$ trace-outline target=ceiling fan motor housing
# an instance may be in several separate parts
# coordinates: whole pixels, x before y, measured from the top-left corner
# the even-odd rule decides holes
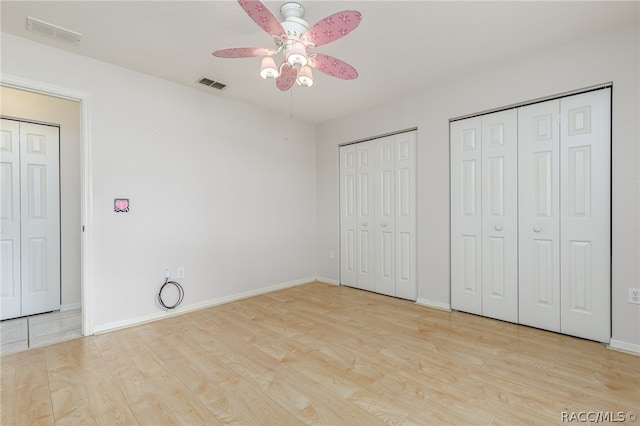
[[[302,36],[310,27],[309,23],[302,19],[304,15],[304,7],[298,3],[293,2],[289,2],[281,5],[280,11],[285,20],[281,23],[283,28],[287,31],[287,36],[301,38]]]

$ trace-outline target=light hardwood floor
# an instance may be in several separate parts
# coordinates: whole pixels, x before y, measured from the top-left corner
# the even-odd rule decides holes
[[[30,350],[1,357],[1,412],[3,425],[44,424],[243,424],[247,425],[290,424],[371,425],[382,424],[560,424],[564,413],[640,411],[640,357],[609,350],[602,344],[466,314],[434,310],[401,300],[343,287],[314,283],[194,312],[143,325]]]

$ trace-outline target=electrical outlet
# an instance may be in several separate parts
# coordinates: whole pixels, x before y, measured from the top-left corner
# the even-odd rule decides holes
[[[629,303],[638,304],[640,304],[640,288],[629,288]]]
[[[165,278],[169,278],[171,277],[171,273],[169,268],[168,268],[164,270],[164,276]]]
[[[185,268],[183,267],[178,267],[176,271],[177,271],[177,278],[184,278],[185,274]]]
[[[329,250],[329,259],[332,260],[334,259],[334,252],[333,250]]]

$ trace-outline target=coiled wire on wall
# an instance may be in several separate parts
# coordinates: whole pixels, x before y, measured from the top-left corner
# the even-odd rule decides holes
[[[184,297],[184,290],[182,286],[178,282],[174,281],[170,281],[166,278],[164,283],[161,287],[157,295],[158,302],[164,309],[168,310],[176,308],[182,301]],[[178,292],[178,298],[176,302],[172,305],[167,305],[164,301],[162,297],[163,290],[169,285],[175,286]]]

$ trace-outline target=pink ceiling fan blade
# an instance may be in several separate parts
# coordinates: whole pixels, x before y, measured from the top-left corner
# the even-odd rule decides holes
[[[278,89],[282,91],[286,91],[290,89],[293,85],[296,80],[297,76],[297,72],[295,68],[285,61],[281,67],[281,71],[280,75],[276,80],[276,85]]]
[[[257,47],[237,47],[235,48],[230,48],[218,50],[213,52],[212,54],[217,57],[226,58],[241,58],[262,56],[270,56],[276,53],[275,50]]]
[[[273,36],[280,36],[286,33],[280,22],[262,2],[257,0],[238,0],[238,2],[252,20],[258,24],[264,31]]]
[[[360,24],[362,17],[361,12],[350,10],[339,12],[325,18],[315,24],[305,32],[305,36],[309,42],[311,42],[317,47],[337,40],[353,31]]]
[[[356,69],[343,61],[327,55],[321,54],[316,54],[315,57],[310,58],[309,65],[314,68],[330,76],[346,80],[351,80],[357,78],[358,76]]]

